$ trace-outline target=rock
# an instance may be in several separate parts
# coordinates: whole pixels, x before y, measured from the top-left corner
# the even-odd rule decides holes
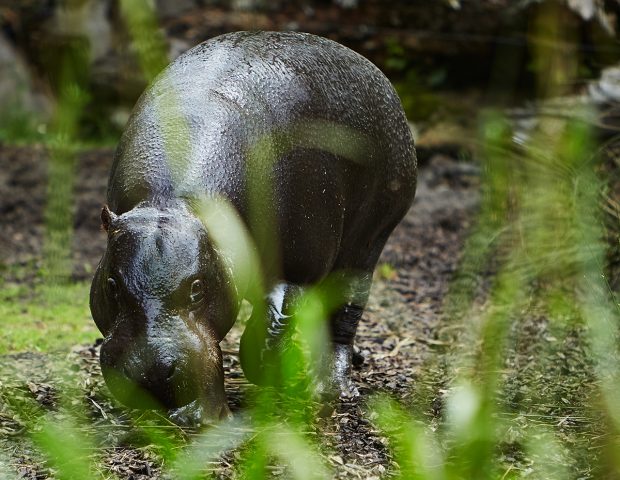
[[[599,79],[588,86],[588,94],[596,104],[603,104],[611,102],[620,102],[620,64],[603,69]]]
[[[36,91],[34,83],[26,63],[10,41],[0,34],[0,111],[9,113],[4,114],[0,120],[0,127],[7,127],[6,123],[30,118],[42,122],[48,119],[51,112],[51,103],[47,97],[41,93]]]
[[[594,123],[599,133],[606,137],[610,138],[616,136],[620,128],[620,63],[603,70],[598,80],[589,84],[587,93],[593,104],[597,107],[598,115],[597,119]]]
[[[53,16],[45,27],[49,35],[55,37],[82,37],[88,39],[90,57],[90,61],[94,62],[108,54],[112,48],[113,29],[109,18],[110,0],[83,0],[76,2],[60,2],[57,6]]]
[[[567,0],[568,5],[571,9],[575,11],[585,20],[591,20],[594,16],[598,7],[596,0]]]

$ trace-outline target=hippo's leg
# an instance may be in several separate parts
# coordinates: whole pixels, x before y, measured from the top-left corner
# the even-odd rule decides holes
[[[386,220],[384,226],[367,245],[369,245],[368,254],[365,258],[358,258],[357,254],[365,245],[356,240],[350,243],[344,239],[341,254],[336,261],[335,271],[350,272],[344,274],[346,288],[344,297],[345,301],[343,306],[333,314],[330,320],[333,354],[325,358],[319,384],[319,393],[326,399],[338,397],[355,397],[359,394],[351,379],[352,364],[360,364],[364,361],[360,354],[356,354],[354,350],[354,344],[357,328],[368,300],[374,270],[384,246],[390,234],[396,225],[400,217]],[[359,238],[368,238],[365,234]]]
[[[332,344],[332,354],[325,357],[321,369],[318,390],[320,394],[327,399],[337,397],[353,397],[360,395],[351,380],[351,369],[353,364],[363,362],[360,354],[358,359],[354,350],[354,341],[358,325],[367,302],[372,278],[371,272],[355,277],[347,283],[349,287],[345,297],[345,304],[333,314],[330,320],[330,328]]]
[[[264,309],[254,307],[253,313],[248,321],[240,342],[240,360],[246,378],[251,382],[258,385],[270,384],[273,379],[269,378],[269,369],[275,365],[281,354],[287,347],[291,331],[290,326],[295,302],[302,292],[302,288],[296,285],[287,283],[279,283],[272,289],[271,293],[267,296]]]

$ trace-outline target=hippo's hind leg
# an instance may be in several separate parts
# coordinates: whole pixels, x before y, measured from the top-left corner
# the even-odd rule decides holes
[[[287,283],[279,283],[272,290],[265,300],[264,309],[255,306],[240,341],[240,360],[246,378],[251,382],[257,385],[263,385],[270,384],[277,380],[271,377],[278,372],[271,367],[276,367],[282,352],[286,349],[292,330],[289,326],[292,319],[294,304],[303,291],[299,286]]]
[[[255,307],[240,341],[240,360],[246,378],[251,382],[258,385],[270,385],[279,381],[277,368],[284,352],[290,346],[291,336],[294,330],[294,309],[297,301],[303,293],[303,288],[291,283],[278,283],[265,300],[265,309]],[[343,290],[344,305],[334,312],[329,320],[331,347],[329,354],[318,359],[318,392],[327,399],[340,396],[357,396],[357,391],[350,379],[351,368],[354,358],[353,344],[360,319],[367,301],[372,273],[352,276],[342,273],[343,281],[336,282]]]
[[[332,315],[330,322],[333,351],[331,358],[325,358],[319,384],[319,393],[326,399],[337,397],[353,397],[358,395],[357,389],[351,381],[351,370],[353,364],[360,364],[364,361],[360,354],[356,354],[353,347],[357,329],[367,303],[372,282],[372,274],[385,244],[389,236],[401,217],[396,216],[386,220],[382,228],[368,243],[367,255],[361,258],[357,256],[363,247],[356,238],[352,243],[343,240],[344,247],[341,254],[336,261],[334,270],[343,272],[345,286],[344,305]],[[367,238],[371,235],[360,235],[360,238]]]
[[[321,369],[318,387],[319,394],[327,399],[337,397],[354,397],[358,395],[357,389],[351,381],[351,369],[353,364],[363,362],[362,356],[354,352],[354,342],[358,326],[367,302],[373,273],[363,273],[348,278],[346,283],[345,304],[330,317],[330,329],[332,345],[331,355],[325,357]]]

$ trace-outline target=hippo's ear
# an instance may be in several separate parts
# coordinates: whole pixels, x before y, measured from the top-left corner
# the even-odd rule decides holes
[[[101,217],[102,225],[103,229],[107,232],[112,224],[117,218],[117,215],[113,212],[111,211],[107,205],[104,205],[104,206],[101,212]]]

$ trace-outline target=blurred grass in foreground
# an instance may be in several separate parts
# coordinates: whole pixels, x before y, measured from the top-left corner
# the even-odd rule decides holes
[[[604,232],[599,214],[603,182],[597,175],[591,130],[579,122],[540,119],[540,126],[523,150],[512,143],[512,131],[503,117],[490,115],[482,127],[482,199],[478,222],[467,242],[461,264],[446,302],[445,332],[442,339],[449,348],[430,361],[438,362],[448,388],[442,395],[442,414],[438,427],[426,417],[431,405],[416,405],[412,412],[383,397],[375,401],[372,408],[378,426],[391,437],[402,478],[566,478],[612,478],[619,473],[617,462],[618,336],[618,310],[615,295],[606,285]],[[477,280],[490,270],[494,272],[488,287],[482,287]]]
[[[618,369],[618,303],[606,282],[603,231],[599,211],[605,178],[598,178],[593,131],[567,114],[565,119],[540,119],[524,145],[514,145],[512,125],[500,114],[489,114],[481,120],[479,153],[483,174],[479,219],[467,242],[460,267],[446,303],[444,324],[454,328],[443,334],[451,347],[428,360],[440,363],[443,378],[434,380],[435,395],[443,401],[439,414],[429,417],[430,405],[404,405],[382,396],[371,398],[365,414],[389,440],[394,463],[393,473],[402,479],[616,478],[620,473],[620,373]],[[277,372],[282,387],[251,390],[247,407],[235,419],[196,433],[182,430],[155,414],[128,413],[121,422],[111,421],[106,429],[92,428],[84,412],[93,406],[77,391],[70,376],[63,383],[59,412],[46,412],[33,402],[22,404],[6,401],[27,427],[28,439],[61,479],[116,478],[101,461],[101,451],[121,444],[154,454],[163,470],[175,478],[196,479],[217,471],[223,455],[240,478],[259,479],[271,476],[275,465],[281,465],[290,479],[328,478],[332,475],[319,452],[330,451],[327,442],[313,433],[320,406],[299,378],[299,372],[311,372],[325,342],[325,321],[335,293],[318,289],[309,291],[297,310],[301,333]],[[122,7],[137,44],[146,74],[151,78],[163,62],[149,2],[123,2]],[[559,95],[576,70],[570,58],[559,61],[557,48],[537,52],[542,97]],[[63,296],[53,297],[65,310],[49,306],[31,313],[41,317],[84,318],[84,311],[67,311],[68,305],[79,304],[72,295],[87,297],[84,285],[64,289]],[[555,41],[565,35],[551,11],[543,11],[533,29],[546,27]],[[566,358],[576,353],[585,358],[576,372]],[[477,280],[491,270],[490,284],[482,289]],[[18,311],[0,312],[18,322],[25,320]],[[125,433],[116,443],[106,435],[118,429]],[[2,294],[14,299],[23,293],[17,289]],[[90,402],[104,401],[91,393]]]
[[[618,322],[620,318],[617,299],[606,281],[604,231],[601,215],[605,178],[599,178],[594,133],[588,125],[579,120],[582,112],[567,110],[563,118],[538,118],[525,143],[514,144],[512,126],[499,115],[491,115],[482,123],[481,154],[483,173],[481,208],[477,224],[467,242],[461,266],[446,302],[447,323],[456,326],[447,343],[454,345],[446,355],[445,373],[450,386],[444,397],[444,415],[437,431],[421,415],[412,416],[385,398],[375,405],[378,425],[391,436],[403,478],[598,478],[616,478],[620,472],[618,442],[619,401]],[[561,95],[574,77],[578,56],[566,55],[556,47],[566,33],[552,9],[543,8],[534,27],[554,42],[541,44],[535,54],[541,74],[540,89],[543,98]],[[580,371],[571,371],[567,358],[576,352],[583,357]],[[487,271],[494,271],[489,288],[482,289],[476,280]],[[519,331],[537,327],[542,338]],[[554,378],[554,363],[563,367]],[[566,421],[575,430],[567,433]],[[537,377],[543,378],[547,385],[537,382]]]

